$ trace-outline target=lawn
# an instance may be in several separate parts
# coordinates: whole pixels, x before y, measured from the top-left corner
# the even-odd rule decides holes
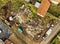
[[[60,31],[58,34],[51,43],[52,44],[60,44],[60,42],[57,36],[60,36]]]

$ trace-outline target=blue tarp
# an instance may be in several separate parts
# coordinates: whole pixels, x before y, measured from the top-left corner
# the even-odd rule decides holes
[[[18,32],[21,33],[23,32],[21,28],[18,28]]]

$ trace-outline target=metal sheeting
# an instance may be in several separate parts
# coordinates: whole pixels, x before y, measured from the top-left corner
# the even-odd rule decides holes
[[[8,27],[0,20],[0,29],[2,32],[0,34],[0,39],[4,40],[8,38],[10,35],[11,33],[12,35],[12,33]]]

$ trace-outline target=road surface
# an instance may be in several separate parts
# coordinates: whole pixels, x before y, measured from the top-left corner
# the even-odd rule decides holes
[[[39,44],[49,44],[49,43],[53,38],[60,30],[60,21],[53,29],[52,33],[44,40]]]

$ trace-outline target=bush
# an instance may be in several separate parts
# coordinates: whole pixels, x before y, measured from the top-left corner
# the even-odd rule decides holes
[[[57,17],[60,16],[60,5],[56,5],[52,4],[51,5],[48,11],[50,13]]]

